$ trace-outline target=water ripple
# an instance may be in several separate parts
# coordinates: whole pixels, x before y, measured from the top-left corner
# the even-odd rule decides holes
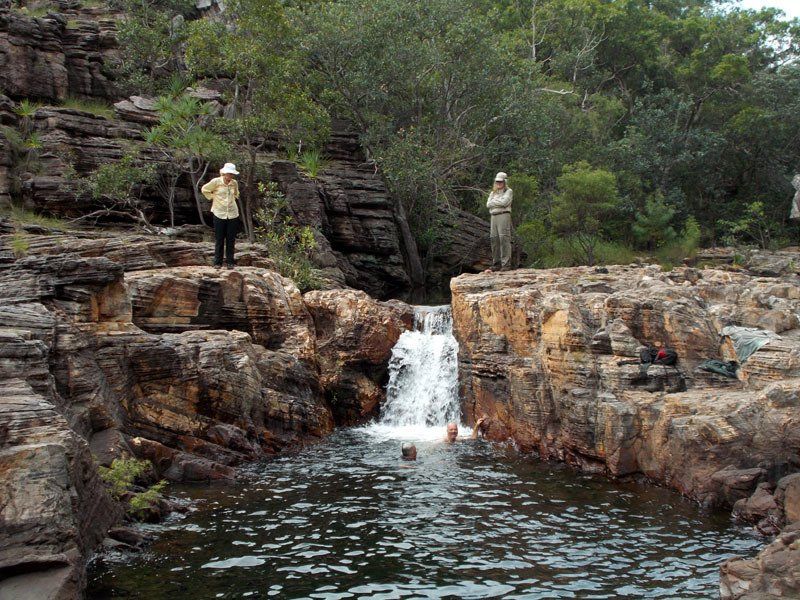
[[[253,467],[246,482],[237,487],[185,487],[186,496],[206,498],[205,507],[167,530],[148,553],[127,563],[99,564],[90,579],[89,598],[127,597],[154,600],[190,597],[375,598],[708,598],[718,594],[718,564],[731,555],[753,554],[762,542],[730,524],[727,515],[704,514],[694,505],[664,490],[582,476],[552,465],[534,463],[508,449],[494,448],[482,442],[467,442],[449,446],[440,442],[441,432],[420,436],[418,463],[409,464],[398,461],[399,443],[384,432],[340,431],[318,446]]]

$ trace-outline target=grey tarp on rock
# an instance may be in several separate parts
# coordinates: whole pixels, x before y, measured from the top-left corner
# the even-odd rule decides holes
[[[733,326],[727,326],[721,330],[721,335],[726,336],[731,338],[739,363],[744,364],[750,356],[772,340],[781,338],[773,332],[756,328]]]

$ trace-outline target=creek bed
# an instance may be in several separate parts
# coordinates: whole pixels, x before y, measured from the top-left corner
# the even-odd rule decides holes
[[[200,510],[167,526],[145,553],[121,559],[100,558],[90,568],[88,598],[204,599],[209,598],[489,598],[718,598],[719,564],[732,555],[754,555],[764,542],[747,528],[732,525],[728,512],[709,512],[668,490],[631,483],[616,483],[551,464],[540,463],[509,448],[493,446],[480,440],[447,445],[440,441],[441,429],[416,432],[419,461],[405,464],[398,459],[401,434],[377,427],[340,430],[316,446],[252,466],[238,484],[181,487],[178,494],[201,501]]]

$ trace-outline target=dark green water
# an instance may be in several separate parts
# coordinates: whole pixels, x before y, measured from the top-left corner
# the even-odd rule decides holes
[[[718,598],[718,565],[729,556],[754,554],[763,542],[730,522],[728,514],[705,512],[677,495],[661,489],[633,484],[617,484],[519,456],[514,451],[471,441],[448,446],[436,440],[418,443],[420,459],[410,468],[398,460],[400,441],[363,430],[344,430],[305,452],[272,460],[251,469],[248,480],[234,486],[200,486],[180,489],[181,495],[204,500],[199,511],[170,525],[146,553],[123,560],[97,560],[90,572],[89,598],[203,599],[210,598],[538,598]]]

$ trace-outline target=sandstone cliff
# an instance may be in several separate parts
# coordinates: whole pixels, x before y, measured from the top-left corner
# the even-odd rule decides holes
[[[256,246],[243,253],[242,262],[262,266],[241,266],[234,272],[210,268],[211,243],[170,242],[161,238],[131,235],[97,237],[88,234],[28,231],[24,234],[28,249],[21,258],[11,252],[12,228],[0,221],[0,471],[3,475],[0,495],[0,596],[73,598],[82,590],[84,559],[121,515],[98,478],[97,464],[108,464],[116,457],[133,455],[151,461],[159,477],[179,481],[233,478],[237,464],[317,439],[338,424],[358,424],[372,415],[381,401],[391,347],[409,323],[409,308],[401,303],[381,303],[353,290],[312,293],[306,301],[293,283],[268,268],[270,264]],[[358,349],[346,354],[344,343]]]
[[[656,266],[563,269],[463,276],[452,280],[454,331],[460,345],[460,384],[465,413],[471,420],[486,413],[489,417],[488,437],[497,440],[509,439],[547,459],[563,460],[581,469],[617,477],[637,475],[677,490],[707,505],[736,505],[735,514],[770,534],[799,519],[797,474],[800,463],[800,252],[771,254],[753,254],[745,270],[726,268],[680,268],[666,273]],[[789,528],[754,561],[730,560],[723,568],[723,598],[761,598],[765,592],[793,598],[800,580],[800,547],[795,526]],[[720,333],[727,324],[760,328],[780,334],[743,363],[735,379],[698,369],[704,359],[736,359],[733,343]],[[675,367],[653,366],[643,376],[637,363],[639,348],[649,344],[676,348],[679,358]]]

